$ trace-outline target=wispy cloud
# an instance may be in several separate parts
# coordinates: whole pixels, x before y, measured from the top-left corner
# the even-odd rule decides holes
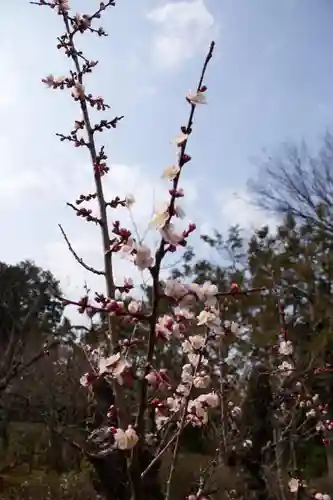
[[[160,69],[167,70],[177,70],[183,62],[206,49],[207,43],[217,34],[217,25],[213,16],[208,9],[204,0],[186,0],[178,2],[170,2],[156,8],[149,12],[148,19],[155,25],[156,29],[153,41],[153,52],[152,54],[155,65]]]
[[[224,227],[218,229],[226,230],[232,225],[237,225],[247,230],[255,230],[267,225],[272,229],[277,226],[278,219],[271,215],[269,215],[255,206],[251,195],[246,188],[236,191],[229,189],[217,193],[216,198],[219,213],[221,214]]]

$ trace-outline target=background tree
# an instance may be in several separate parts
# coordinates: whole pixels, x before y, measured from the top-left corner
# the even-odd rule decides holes
[[[332,240],[333,234],[333,135],[328,131],[323,138],[321,145],[316,154],[311,153],[304,141],[299,145],[292,143],[285,143],[275,152],[263,159],[258,161],[260,172],[258,179],[249,181],[249,187],[253,194],[255,202],[258,206],[278,215],[285,215],[289,213],[294,216],[297,222],[308,222],[325,231],[328,237]]]
[[[60,332],[60,324],[63,311],[63,306],[61,302],[59,284],[50,272],[45,271],[28,261],[24,261],[15,266],[0,263],[0,353],[1,357],[0,366],[0,395],[6,389],[8,384],[17,373],[27,368],[43,355],[45,347],[49,345],[48,341]]]

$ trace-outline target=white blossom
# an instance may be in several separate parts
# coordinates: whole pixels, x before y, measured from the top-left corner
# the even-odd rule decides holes
[[[183,145],[187,140],[188,138],[188,134],[186,134],[182,133],[174,139],[175,144],[179,147]]]
[[[209,375],[207,374],[203,374],[205,375],[198,375],[194,377],[193,382],[194,387],[202,389],[204,389],[208,388],[211,382],[211,379]]]
[[[127,360],[119,353],[117,353],[107,358],[100,358],[99,363],[99,371],[101,375],[105,373],[111,376],[122,386],[124,382],[123,374],[128,371],[131,366]]]
[[[280,342],[279,348],[279,352],[280,354],[285,356],[289,356],[293,354],[293,346],[291,341],[289,340],[286,341],[284,340]]]
[[[127,430],[117,429],[114,435],[115,444],[118,449],[125,450],[129,450],[133,448],[137,443],[139,439],[137,434],[133,427],[132,426],[128,426]]]
[[[188,359],[191,365],[195,367],[198,365],[200,359],[200,363],[204,366],[205,366],[208,364],[208,360],[205,358],[200,354],[189,353],[187,354],[188,358]]]
[[[166,224],[168,221],[170,217],[169,210],[169,205],[168,203],[164,203],[161,207],[156,210],[150,223],[150,228],[158,229],[162,229]]]
[[[331,500],[331,496],[325,493],[319,493],[319,492],[315,494],[314,497],[317,500]]]
[[[145,245],[138,245],[136,248],[136,254],[134,260],[135,265],[140,269],[143,270],[149,268],[153,263],[153,258],[151,254],[151,250]]]
[[[217,408],[219,404],[219,395],[214,392],[210,392],[212,393],[203,394],[199,396],[198,395],[197,401],[207,404],[210,408]]]
[[[293,369],[294,368],[292,364],[286,361],[283,361],[278,367],[279,370],[282,375],[288,376],[292,373]]]
[[[197,323],[198,326],[204,326],[204,325],[210,328],[218,327],[221,325],[221,321],[218,315],[218,311],[211,309],[209,310],[202,310],[198,316],[197,317],[198,322]]]
[[[90,375],[89,373],[85,373],[80,379],[80,384],[84,387],[89,387],[90,385]]]
[[[233,417],[235,418],[240,416],[241,414],[241,408],[238,406],[234,406],[231,410],[231,412],[230,412],[232,416]]]
[[[138,312],[140,310],[141,304],[140,302],[133,300],[128,304],[128,311],[129,313],[134,314]]]
[[[252,446],[252,440],[248,439],[246,439],[245,441],[244,439],[243,446],[245,448],[253,447]]]
[[[180,171],[180,167],[177,165],[171,165],[173,166],[166,167],[163,172],[162,177],[162,178],[170,180],[172,180],[177,176]]]
[[[306,412],[306,417],[308,418],[312,418],[316,416],[316,410],[314,409],[312,409]]]
[[[204,93],[199,91],[194,93],[190,92],[187,97],[188,101],[192,104],[194,105],[199,104],[207,104],[206,97]]]
[[[83,85],[77,82],[73,88],[72,94],[75,99],[83,98],[84,96],[85,89]]]
[[[175,316],[189,320],[194,318],[194,313],[189,310],[190,309],[177,307],[175,309],[174,307],[174,312]]]
[[[288,486],[291,493],[296,493],[298,491],[300,484],[300,483],[299,479],[295,478],[291,478],[289,482],[288,481]]]
[[[195,336],[191,336],[186,340],[182,343],[182,348],[184,353],[187,354],[192,353],[201,349],[205,344],[205,337],[201,335],[193,335]]]
[[[166,223],[160,230],[161,235],[164,240],[171,245],[176,246],[182,241],[184,240],[184,236],[183,236],[182,232],[177,232],[174,225],[171,223]]]
[[[177,300],[184,297],[188,292],[188,288],[179,281],[181,280],[174,279],[170,279],[166,281],[166,282],[164,291],[165,295],[174,299]]]

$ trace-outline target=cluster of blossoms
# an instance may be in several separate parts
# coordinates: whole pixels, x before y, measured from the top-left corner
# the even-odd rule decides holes
[[[239,325],[233,322],[226,322],[222,324],[218,307],[218,288],[210,282],[206,282],[202,285],[194,283],[190,284],[183,284],[178,280],[167,280],[163,289],[164,295],[177,303],[173,310],[173,314],[165,314],[159,317],[156,322],[156,338],[163,342],[175,340],[180,342],[179,346],[189,361],[182,366],[181,379],[174,392],[163,401],[155,398],[152,403],[155,407],[157,428],[160,428],[176,414],[180,415],[185,403],[187,407],[185,423],[200,426],[208,422],[208,409],[219,407],[219,397],[216,392],[208,390],[212,385],[211,371],[209,367],[209,361],[206,355],[208,342],[224,335],[229,331],[237,334]],[[126,358],[126,353],[137,344],[134,339],[119,342],[121,350],[111,356],[105,357],[100,354],[93,370],[85,374],[81,379],[81,384],[86,387],[91,386],[101,377],[114,380],[120,385],[131,386],[134,378],[132,363]],[[160,392],[164,390],[167,394],[172,392],[172,384],[165,369],[155,369],[151,367],[145,377],[151,390]],[[141,303],[132,299],[126,307],[125,302],[119,301],[106,301],[105,311],[109,314],[124,314],[129,318],[140,311]],[[204,329],[205,333],[186,336],[188,328],[199,327]],[[196,315],[191,309],[197,306],[202,301],[204,309]],[[198,395],[195,399],[190,397],[194,389],[209,391]],[[236,415],[236,406],[232,412]],[[126,287],[130,288],[131,282]]]
[[[331,496],[328,494],[327,493],[323,493],[317,492],[314,496],[315,500],[331,500]]]
[[[127,376],[128,376],[127,380],[131,380],[131,364],[127,362],[125,357],[120,354],[122,353],[117,353],[113,355],[106,358],[102,357],[99,359],[98,369],[91,372],[84,374],[80,380],[81,384],[85,387],[91,386],[95,382],[97,378],[101,376],[105,376],[110,377],[115,380],[121,385],[124,385]]]
[[[292,373],[294,369],[294,365],[292,361],[293,347],[292,342],[289,340],[280,339],[279,350],[279,354],[284,357],[283,361],[279,364],[278,369],[281,375],[282,376],[287,377],[292,374]]]
[[[297,478],[291,478],[289,482],[288,481],[288,486],[291,493],[296,493],[301,489],[305,489],[306,485],[305,481],[303,481]],[[312,497],[316,500],[331,500],[331,496],[329,494],[325,493],[315,492]]]

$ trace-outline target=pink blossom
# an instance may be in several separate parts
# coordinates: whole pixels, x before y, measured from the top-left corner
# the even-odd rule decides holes
[[[184,238],[182,233],[180,233],[176,232],[174,225],[172,223],[168,223],[161,229],[160,230],[161,235],[164,240],[168,243],[172,245],[177,246]]]
[[[176,389],[176,393],[186,397],[190,394],[190,386],[187,384],[182,384],[182,383],[178,385]]]
[[[218,290],[217,286],[213,284],[209,281],[208,281],[203,284],[201,288],[202,292],[204,295],[207,305],[211,306],[215,306],[217,301],[216,296],[218,292]]]
[[[201,301],[203,301],[205,297],[204,293],[201,286],[197,283],[192,283],[188,285],[188,287],[189,291],[195,294],[197,298]]]
[[[174,279],[170,279],[166,281],[164,292],[166,296],[170,297],[176,300],[182,298],[187,294],[188,294],[188,288],[184,285],[178,280]]]
[[[96,378],[96,375],[90,372],[86,372],[80,379],[80,384],[84,387],[89,387],[93,383]]]
[[[157,385],[158,380],[158,376],[156,372],[155,371],[151,371],[150,373],[145,376],[146,381],[147,379],[148,384],[153,386]]]
[[[84,95],[85,89],[83,85],[79,83],[76,83],[74,87],[72,92],[72,96],[76,99],[79,99],[84,97]]]
[[[194,387],[202,389],[204,389],[208,388],[211,383],[211,377],[207,374],[200,374],[195,377],[194,376],[193,383]]]
[[[210,328],[220,327],[221,325],[221,321],[218,315],[218,311],[212,308],[208,310],[202,310],[197,317],[198,322],[197,323],[198,326],[204,326],[204,325]]]
[[[140,269],[143,270],[148,268],[152,266],[153,264],[153,258],[151,254],[151,250],[145,245],[138,245],[136,248],[136,254],[134,260],[135,265]]]
[[[69,4],[69,0],[57,0],[58,10],[59,13],[64,13],[70,10]]]
[[[42,80],[49,88],[54,86],[55,79],[54,75],[51,74],[47,76]]]
[[[203,406],[201,401],[197,399],[190,401],[188,407],[189,413],[191,413],[198,417],[199,421],[197,424],[206,424],[208,421],[208,413],[204,407]]]
[[[138,436],[136,432],[132,426],[128,426],[127,430],[117,429],[114,435],[115,444],[118,449],[125,450],[131,450],[137,443],[139,439]]]
[[[182,307],[184,308],[179,307],[175,307],[174,309],[174,313],[177,318],[182,319],[190,320],[194,318],[195,316],[188,308]]]
[[[132,238],[129,238],[126,243],[123,243],[119,251],[119,255],[124,258],[132,258],[132,255],[135,248],[135,244]]]
[[[185,364],[184,366],[183,364],[182,370],[181,379],[183,383],[187,384],[191,383],[193,379],[193,374],[192,376],[193,370],[192,365],[190,364]]]
[[[178,325],[175,322],[172,316],[168,315],[164,315],[160,317],[159,317],[156,324],[156,334],[168,340],[170,339],[173,334],[176,338],[180,334]]]
[[[217,408],[219,404],[219,395],[214,392],[210,392],[212,393],[208,393],[200,395],[197,399],[199,401],[204,403],[210,407],[211,408]]]
[[[189,361],[191,365],[195,367],[199,364],[199,360],[202,365],[206,365],[208,364],[208,360],[200,354],[190,353],[188,353],[187,356]]]
[[[141,307],[141,303],[137,301],[133,300],[128,304],[128,312],[132,314],[136,314],[140,309]]]
[[[127,361],[119,352],[107,358],[101,358],[99,362],[99,370],[100,374],[107,374],[111,376],[122,386],[124,382],[124,377],[127,371],[130,369],[131,365]]]

